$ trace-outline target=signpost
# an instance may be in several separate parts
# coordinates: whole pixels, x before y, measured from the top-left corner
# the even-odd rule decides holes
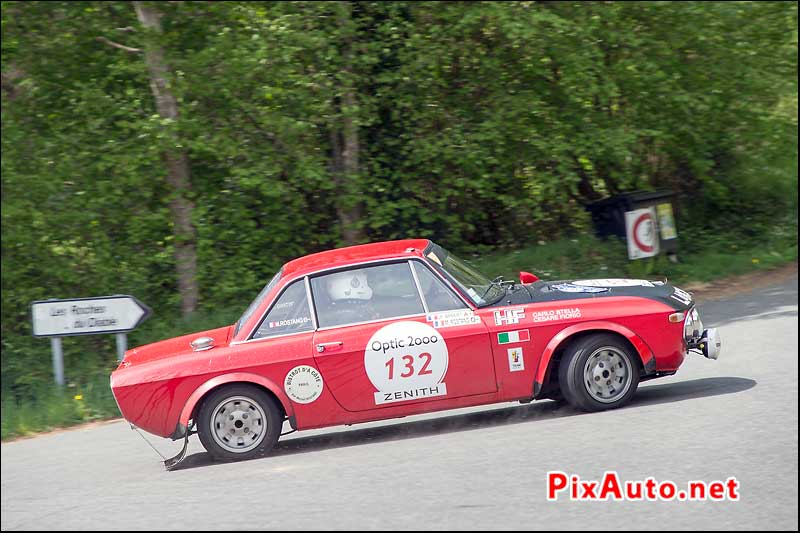
[[[659,253],[659,240],[657,228],[655,208],[652,207],[625,212],[627,242],[629,259],[637,259],[655,256]]]
[[[627,239],[628,259],[635,260],[651,257],[661,253],[666,255],[670,261],[677,262],[678,242],[678,233],[672,203],[675,194],[669,190],[657,190],[653,191],[634,191],[616,194],[605,199],[590,203],[586,207],[591,213],[593,225],[598,236],[602,238],[613,236]]]
[[[64,385],[63,357],[61,337],[69,336],[103,334],[116,334],[118,360],[122,360],[127,346],[127,332],[136,328],[151,314],[151,310],[136,298],[127,294],[101,297],[58,300],[54,299],[33,302],[31,308],[33,324],[33,336],[38,337],[50,337],[52,351],[55,380],[60,385]]]

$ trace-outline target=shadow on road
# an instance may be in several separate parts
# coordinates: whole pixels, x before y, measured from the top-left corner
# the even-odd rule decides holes
[[[355,430],[351,430],[280,441],[268,458],[285,455],[412,438],[451,432],[471,430],[519,423],[540,419],[554,419],[588,414],[576,410],[564,403],[546,400],[524,405],[508,407],[487,411],[457,415]],[[646,385],[641,387],[631,403],[623,409],[634,409],[644,406],[675,402],[742,392],[756,386],[755,380],[735,377],[716,377],[659,385]],[[186,457],[173,471],[202,467],[218,463],[206,452],[200,452]]]

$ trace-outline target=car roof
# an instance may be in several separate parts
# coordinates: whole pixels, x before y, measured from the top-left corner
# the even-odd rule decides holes
[[[325,268],[333,268],[371,260],[389,259],[400,256],[420,256],[431,241],[425,239],[407,239],[391,241],[379,242],[334,249],[308,255],[289,261],[283,266],[283,276],[287,277],[299,274],[307,274]]]

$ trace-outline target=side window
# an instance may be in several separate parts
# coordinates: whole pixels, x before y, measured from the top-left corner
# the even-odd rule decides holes
[[[320,328],[425,313],[408,262],[400,263],[359,268],[316,277],[311,280],[312,291]]]
[[[420,284],[420,288],[422,292],[430,312],[437,312],[467,308],[467,305],[457,296],[453,292],[444,282],[433,274],[429,269],[417,261],[411,261]]]
[[[271,308],[253,336],[253,338],[261,338],[313,330],[313,323],[310,313],[304,280],[300,279],[294,282],[285,290]]]

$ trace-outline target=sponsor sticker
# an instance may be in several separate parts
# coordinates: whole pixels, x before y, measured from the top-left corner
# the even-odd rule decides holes
[[[481,319],[470,309],[463,309],[459,310],[431,313],[426,315],[426,321],[431,323],[432,327],[437,329],[449,327],[477,324],[481,324]]]
[[[653,283],[649,281],[640,279],[629,279],[614,278],[610,279],[600,279],[578,280],[572,282],[574,285],[596,287],[630,287],[635,286],[650,287],[654,287]]]
[[[377,391],[373,394],[376,405],[441,396],[446,396],[447,390],[444,380],[449,362],[449,353],[446,343],[437,330],[427,324],[413,321],[402,321],[390,324],[379,329],[369,340],[365,349],[364,364],[369,379]]]
[[[277,321],[269,321],[269,328],[282,327],[303,324],[310,322],[310,317],[301,317],[300,318],[296,318]]]
[[[674,291],[671,297],[679,301],[685,305],[690,305],[692,302],[692,296],[685,291],[674,286]]]
[[[523,329],[525,330],[520,330],[504,332],[497,333],[498,344],[506,344],[513,343],[526,342],[530,340],[530,335],[528,329]]]
[[[521,347],[517,347],[515,348],[509,348],[507,351],[508,355],[509,367],[509,372],[515,372],[524,370],[524,364],[523,351]]]
[[[525,309],[521,307],[517,308],[513,308],[494,311],[495,325],[499,326],[502,325],[514,325],[519,323],[525,315]]]
[[[306,365],[301,365],[294,368],[288,372],[284,382],[284,389],[291,400],[303,404],[307,404],[313,402],[321,395],[323,388],[323,380],[321,374],[316,368]]]
[[[569,319],[580,318],[581,316],[581,312],[580,308],[564,308],[560,309],[556,309],[532,312],[533,322],[538,323],[563,320]]]
[[[573,293],[596,293],[609,291],[607,287],[599,287],[581,286],[570,283],[561,283],[563,284],[551,285],[551,288],[562,292]]]

